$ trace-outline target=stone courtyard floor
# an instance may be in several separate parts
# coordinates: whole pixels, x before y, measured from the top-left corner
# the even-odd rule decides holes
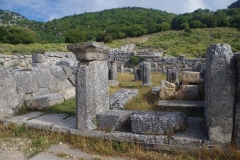
[[[47,114],[40,112],[32,112],[22,115],[16,116],[3,120],[4,125],[12,123],[19,125],[24,125],[32,128],[49,130],[63,133],[76,135],[89,137],[104,138],[112,140],[121,141],[137,141],[143,143],[146,148],[162,150],[173,150],[179,147],[183,150],[188,151],[190,147],[190,149],[201,149],[203,143],[207,138],[206,130],[205,132],[204,127],[203,118],[196,118],[188,117],[188,124],[187,129],[183,132],[178,133],[171,137],[168,135],[144,135],[134,134],[130,132],[111,132],[107,133],[103,131],[93,130],[88,132],[76,129],[76,116],[70,116],[66,114]],[[76,160],[83,159],[98,159],[121,160],[124,158],[106,157],[100,157],[97,155],[91,155],[79,150],[71,149],[66,145],[61,144],[52,146],[46,151],[40,153],[34,157],[29,160],[57,160],[72,159]],[[0,160],[16,160],[14,159],[22,160],[26,159],[23,154],[19,151],[18,147],[12,149],[12,151],[7,148],[0,147]]]

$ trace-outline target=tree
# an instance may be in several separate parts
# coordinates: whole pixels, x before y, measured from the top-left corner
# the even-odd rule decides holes
[[[66,32],[64,36],[65,36],[65,42],[68,43],[75,43],[84,42],[86,40],[86,36],[85,32],[81,31],[79,30],[81,29],[72,29],[70,30],[69,30]]]
[[[6,31],[4,38],[3,36],[3,43],[18,44],[26,44],[35,43],[37,41],[37,37],[36,33],[28,28],[12,27],[10,27],[6,29],[7,33]]]
[[[161,31],[167,31],[171,29],[171,25],[167,22],[163,22],[159,25],[158,30]]]
[[[194,20],[189,23],[190,28],[205,28],[206,26],[206,24],[204,24],[200,21],[198,20]]]
[[[240,0],[237,1],[233,3],[228,6],[229,9],[234,8],[240,8]]]

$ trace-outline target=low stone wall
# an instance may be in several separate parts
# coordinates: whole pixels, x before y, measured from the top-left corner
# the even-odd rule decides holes
[[[0,118],[13,115],[16,112],[23,106],[29,107],[33,109],[41,109],[49,106],[55,103],[60,103],[67,99],[75,96],[75,68],[71,68],[63,65],[61,66],[50,66],[43,68],[32,67],[30,68],[9,70],[0,65],[0,111]]]
[[[4,67],[5,68],[17,68],[17,66],[22,67],[32,67],[32,63],[33,64],[37,62],[32,61],[32,55],[22,55],[18,54],[10,55],[6,55],[0,54],[0,62]],[[45,64],[45,66],[52,66],[56,65],[57,62],[63,61],[67,61],[71,63],[72,63],[76,62],[76,58],[74,54],[71,52],[47,52],[41,55],[44,57],[42,58],[43,62],[40,62]]]

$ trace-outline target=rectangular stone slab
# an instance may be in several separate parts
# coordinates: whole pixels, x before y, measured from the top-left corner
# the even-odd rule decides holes
[[[97,114],[97,118],[98,126],[99,129],[104,131],[108,130],[112,131],[117,130],[121,128],[125,125],[129,125],[130,127],[130,117],[132,113],[132,111],[113,110],[108,110],[108,111]]]
[[[164,135],[169,134],[173,134],[177,131],[181,130],[185,130],[187,125],[187,117],[184,113],[180,112],[149,112],[145,113],[137,113],[132,115],[131,118],[131,124],[132,132],[136,134],[150,134],[159,135],[163,134]]]

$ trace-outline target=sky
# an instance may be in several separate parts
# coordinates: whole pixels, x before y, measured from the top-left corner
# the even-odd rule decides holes
[[[30,20],[35,20],[40,22],[44,22],[70,15],[76,14],[80,14],[86,12],[92,12],[101,11],[106,9],[126,7],[136,7],[151,8],[164,11],[171,13],[180,14],[188,12],[192,12],[195,10],[200,8],[205,9],[209,9],[215,11],[218,9],[223,9],[228,7],[229,5],[238,0],[0,0],[0,9],[7,10],[18,13]]]

